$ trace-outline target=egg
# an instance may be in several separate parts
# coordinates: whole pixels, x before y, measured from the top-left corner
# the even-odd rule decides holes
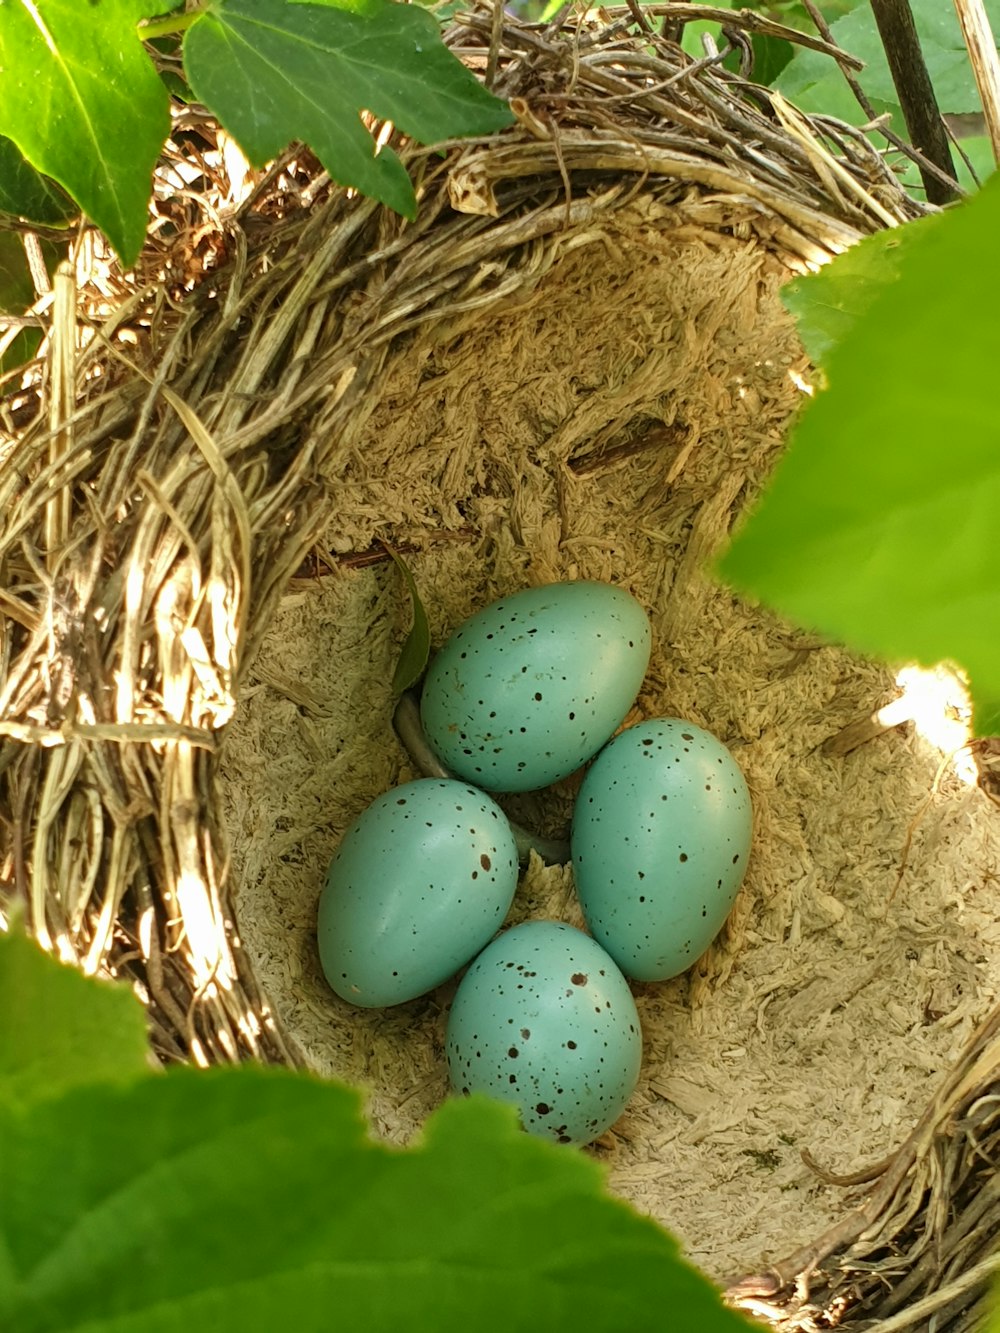
[[[546,786],[574,772],[597,752],[622,722],[638,693],[648,664],[651,638],[649,621],[641,606],[626,590],[599,582],[577,581],[526,589],[501,599],[469,618],[451,635],[428,669],[421,699],[421,720],[428,742],[444,764],[457,775],[490,791],[527,791]]]
[[[708,731],[678,718],[645,721],[619,734],[598,756],[584,778],[574,808],[571,844],[575,885],[589,929],[627,976],[647,982],[676,976],[695,962],[720,930],[734,903],[747,866],[752,832],[751,802],[744,775],[724,745]]]
[[[421,779],[395,787],[372,802],[347,829],[329,868],[318,906],[318,942],[321,965],[328,983],[339,996],[365,1008],[392,1005],[417,997],[448,979],[485,946],[503,922],[517,887],[517,851],[506,816],[489,796],[457,780]]]
[[[482,952],[462,978],[452,1004],[447,1025],[446,1049],[451,1085],[457,1093],[483,1093],[515,1105],[527,1132],[563,1143],[591,1142],[618,1119],[637,1085],[642,1053],[641,1025],[629,986],[616,965],[593,939],[569,924],[532,920],[505,931]]]

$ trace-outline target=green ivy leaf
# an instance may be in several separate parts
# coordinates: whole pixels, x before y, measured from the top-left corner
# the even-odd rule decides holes
[[[577,1333],[660,1328],[666,1310],[673,1325],[705,1333],[748,1333],[742,1319],[722,1306],[711,1284],[681,1260],[672,1237],[605,1191],[603,1169],[585,1155],[521,1133],[513,1108],[484,1099],[452,1099],[430,1118],[420,1139],[405,1151],[374,1140],[362,1115],[359,1092],[296,1071],[250,1065],[199,1070],[179,1065],[157,1073],[145,1065],[142,1008],[129,992],[63,968],[20,933],[0,937],[0,1328],[16,1333],[239,1333],[324,1333],[344,1327],[375,1333],[438,1333],[475,1328],[491,1333]]]
[[[358,115],[362,109],[389,121],[423,144],[458,135],[489,133],[513,122],[507,105],[491,95],[443,44],[434,16],[417,6],[381,0],[299,3],[294,0],[214,0],[184,36],[185,72],[197,96],[214,111],[253,163],[263,164],[296,138],[309,144],[333,179],[370,195],[411,219],[417,207],[412,183],[396,155],[386,147],[376,155],[374,141]]]
[[[902,257],[921,233],[922,221],[910,226],[883,230],[865,238],[818,272],[789,282],[781,291],[782,303],[795,317],[803,347],[815,365],[825,365],[833,348],[847,336],[881,293],[898,278]]]
[[[394,695],[398,696],[418,682],[424,674],[430,654],[430,635],[427,617],[411,571],[399,555],[391,547],[385,546],[402,576],[410,599],[412,611],[412,627],[401,649],[394,673],[391,687]]]
[[[33,301],[35,293],[21,238],[15,231],[0,230],[0,339],[4,333],[2,315],[21,315]],[[0,376],[22,366],[33,357],[41,342],[42,332],[40,328],[23,328],[0,353]],[[6,391],[17,386],[0,384],[0,399]]]
[[[972,684],[977,734],[1000,733],[1000,581],[995,558],[996,513],[1000,511],[1000,423],[995,406],[996,311],[1000,304],[1000,265],[970,262],[970,256],[991,254],[1000,230],[1000,177],[993,176],[980,193],[947,213],[921,222],[899,260],[899,278],[884,289],[828,357],[829,386],[806,410],[759,506],[720,564],[722,576],[799,622],[822,630],[856,649],[892,660],[952,661],[964,668]]]
[[[36,294],[21,235],[17,231],[0,229],[0,315],[21,315],[34,303]],[[19,369],[34,357],[42,341],[42,329],[38,327],[25,327],[9,342],[5,342],[5,349],[0,355],[0,376]],[[38,243],[42,259],[50,278],[67,251],[69,241],[60,239],[58,243],[41,238]],[[13,380],[5,384],[0,384],[0,397],[19,390],[17,381]]]
[[[962,137],[952,149],[952,156],[959,185],[968,193],[974,192],[997,169],[991,140],[985,134]],[[923,187],[919,169],[915,163],[908,160],[897,178],[904,189],[919,195]]]
[[[98,1080],[124,1078],[148,1072],[145,1024],[142,1009],[125,985],[87,980],[80,973],[54,960],[17,928],[6,934],[0,933],[0,1012],[4,1017],[0,1029],[0,1106],[17,1107],[33,1106],[45,1098],[58,1097],[73,1087]],[[16,1327],[0,1320],[0,1327]]]
[[[168,95],[135,32],[138,20],[177,5],[174,0],[105,0],[82,8],[78,0],[34,0],[30,6],[20,1],[3,5],[0,30],[0,132],[12,139],[31,165],[63,186],[108,237],[125,265],[135,261],[145,235],[151,173],[169,129]]]
[[[0,314],[20,314],[35,301],[37,294],[28,264],[22,237],[17,231],[0,229]],[[66,246],[64,242],[57,244],[47,240],[39,240],[39,246],[47,274],[51,278],[59,262],[66,256]]]
[[[510,1109],[484,1099],[448,1103],[429,1121],[422,1141],[404,1153],[375,1143],[367,1136],[355,1092],[289,1071],[246,1067],[201,1071],[178,1067],[126,1087],[91,1086],[19,1113],[0,1106],[0,1322],[18,1333],[169,1333],[212,1328],[213,1333],[266,1333],[286,1327],[301,1333],[326,1333],[334,1326],[380,1333],[457,1330],[614,1333],[660,1327],[666,1310],[674,1327],[708,1333],[748,1333],[743,1320],[723,1307],[707,1281],[680,1261],[675,1243],[653,1223],[603,1193],[601,1169],[583,1155],[534,1140],[517,1129]]]
[[[981,109],[977,88],[953,5],[936,0],[910,0],[922,50],[942,113],[960,114]],[[834,116],[859,125],[867,119],[830,56],[800,47],[778,78],[775,87],[803,110]],[[860,84],[879,112],[889,108],[893,113],[893,126],[900,134],[906,131],[882,42],[869,5],[863,3],[832,25],[833,36],[842,49],[864,61],[866,67],[858,76]],[[994,31],[1000,31],[1000,0],[985,0]]]
[[[707,1333],[748,1333],[742,1319],[722,1307],[710,1284],[682,1261],[669,1235],[603,1192],[601,1169],[583,1155],[532,1139],[517,1128],[511,1109],[483,1099],[448,1103],[429,1120],[422,1142],[402,1153],[367,1136],[356,1092],[291,1071],[249,1067],[201,1071],[179,1067],[122,1088],[96,1084],[20,1112],[0,1107],[0,1326],[22,1333],[172,1333],[211,1328],[214,1333],[271,1333],[275,1329],[327,1333],[333,1325],[376,1333],[426,1333],[473,1328],[489,1333],[587,1330],[592,1333],[659,1327],[666,1309],[677,1327]]]
[[[0,212],[19,217],[40,225],[61,225],[77,214],[78,210],[56,185],[36,171],[27,161],[11,139],[0,136]]]
[[[172,70],[162,71],[160,76],[170,95],[179,101],[185,103],[193,103],[196,99],[191,89],[182,77]]]
[[[752,77],[754,82],[766,86],[772,86],[780,73],[793,57],[796,48],[788,40],[757,34],[751,34],[751,43],[753,55]]]

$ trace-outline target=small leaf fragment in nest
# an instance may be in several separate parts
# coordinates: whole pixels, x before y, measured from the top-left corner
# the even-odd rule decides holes
[[[76,215],[79,211],[54,182],[37,172],[25,159],[11,139],[0,135],[0,212],[24,218],[35,223],[53,226],[60,226]]]
[[[400,652],[392,680],[392,689],[394,696],[400,695],[419,681],[426,668],[430,652],[430,637],[427,616],[419,596],[415,581],[409,567],[391,547],[385,546],[403,577],[412,605],[413,624]]]

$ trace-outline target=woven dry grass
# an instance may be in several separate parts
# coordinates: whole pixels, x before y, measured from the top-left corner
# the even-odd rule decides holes
[[[413,226],[331,186],[306,153],[290,153],[242,192],[221,166],[215,131],[193,110],[179,120],[157,183],[157,223],[135,274],[121,275],[89,234],[81,240],[77,271],[89,275],[76,295],[67,277],[37,309],[48,330],[45,354],[3,408],[7,438],[0,464],[0,796],[4,899],[23,902],[34,935],[67,960],[130,979],[147,1002],[153,1046],[164,1059],[299,1061],[299,1046],[278,1021],[233,925],[235,888],[219,789],[220,742],[281,599],[294,579],[322,572],[351,454],[368,443],[385,384],[420,351],[523,307],[568,254],[632,228],[681,244],[768,257],[784,275],[823,262],[868,233],[919,214],[864,136],[836,122],[807,118],[711,59],[693,63],[627,8],[606,10],[601,24],[519,25],[482,5],[450,29],[449,44],[515,107],[519,127],[491,140],[400,150],[418,185],[421,215]],[[994,1096],[1000,1062],[991,1019],[859,1211],[763,1277],[743,1280],[731,1294],[780,1328],[816,1329],[897,1311],[889,1328],[970,1328],[996,1224]],[[649,449],[663,453],[668,487],[698,467],[697,435],[683,419],[633,426],[640,390],[621,394],[617,419],[578,413],[564,430],[567,463],[579,476]],[[693,565],[746,499],[743,481],[720,496],[709,524],[693,532],[687,558]],[[371,533],[407,542],[414,516],[402,502],[399,513],[371,515]],[[399,463],[416,495],[427,460],[417,452]],[[729,313],[733,290],[704,291],[703,307]],[[691,5],[649,7],[646,18],[691,18]],[[754,457],[755,480],[766,470],[774,439]],[[725,14],[738,30],[763,21]]]

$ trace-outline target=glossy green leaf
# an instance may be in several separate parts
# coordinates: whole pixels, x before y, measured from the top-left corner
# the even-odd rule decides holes
[[[171,96],[181,102],[188,103],[197,101],[191,89],[184,79],[171,69],[161,73],[161,79]]]
[[[21,1333],[265,1333],[287,1328],[306,1333],[353,1327],[369,1333],[443,1333],[474,1328],[490,1333],[577,1333],[659,1328],[666,1309],[677,1327],[707,1333],[747,1333],[742,1319],[722,1306],[711,1284],[681,1260],[671,1236],[605,1191],[603,1169],[582,1153],[540,1141],[518,1130],[514,1109],[485,1099],[451,1099],[430,1118],[420,1139],[406,1151],[376,1141],[362,1115],[360,1093],[291,1069],[255,1066],[150,1070],[145,1063],[142,1008],[128,990],[87,979],[53,961],[22,935],[0,936],[0,1314],[0,1328]]]
[[[218,116],[252,161],[262,165],[295,138],[307,142],[335,181],[356,188],[412,219],[416,208],[413,186],[397,156],[387,147],[376,153],[373,138],[359,117],[362,109],[391,122],[423,144],[454,136],[492,132],[513,122],[507,105],[491,95],[443,44],[435,17],[418,6],[383,0],[344,0],[340,3],[297,3],[293,0],[212,0],[205,12],[187,31],[184,43],[185,71],[194,91]]]
[[[942,0],[910,0],[923,54],[942,113],[958,114],[981,109],[975,80],[953,4]],[[823,54],[800,47],[777,79],[776,88],[804,110],[838,117],[862,125],[867,118],[833,61]],[[898,133],[906,134],[897,96],[870,4],[861,4],[831,26],[837,45],[865,62],[865,69],[856,77],[879,113],[886,108],[893,110],[893,124]],[[995,32],[1000,31],[1000,0],[986,0],[986,7]]]
[[[961,148],[969,160],[970,168],[956,151],[955,155],[959,176],[959,182],[969,190],[976,188],[977,180],[981,184],[998,169],[991,140],[985,135],[976,135],[960,140]]]
[[[772,86],[780,73],[794,56],[795,48],[790,42],[783,39],[753,33],[750,38],[753,54],[752,78],[754,82],[766,86]]]
[[[10,138],[33,167],[61,184],[110,239],[125,265],[134,260],[144,240],[152,170],[169,128],[168,95],[135,32],[138,20],[174,6],[175,0],[103,0],[83,6],[76,0],[11,0],[0,8],[0,132]]]
[[[395,669],[391,687],[394,695],[398,695],[418,682],[424,674],[430,654],[430,635],[427,617],[411,571],[396,551],[387,546],[388,551],[402,576],[410,599],[412,612],[412,626],[400,652]]]
[[[0,400],[19,391],[17,372],[33,359],[37,353],[42,341],[41,329],[27,328],[19,331],[0,354]],[[10,373],[15,373],[11,381],[3,382],[3,377]]]
[[[603,1193],[601,1169],[581,1154],[542,1143],[518,1131],[511,1109],[485,1100],[447,1103],[428,1123],[422,1142],[405,1152],[378,1145],[367,1135],[356,1093],[292,1071],[245,1067],[204,1071],[176,1068],[125,1087],[95,1085],[19,1112],[0,1106],[0,1326],[24,1333],[267,1333],[284,1328],[313,1333],[348,1327],[383,1333],[476,1329],[497,1333],[543,1329],[608,1333],[659,1327],[666,1309],[674,1326],[712,1333],[746,1333],[741,1319],[723,1308],[708,1282],[680,1262],[674,1242],[654,1224]]]
[[[857,322],[886,288],[898,278],[902,257],[921,234],[923,221],[909,226],[884,230],[867,237],[818,272],[789,282],[781,291],[782,302],[795,317],[803,347],[815,365],[825,365],[833,348],[852,332]]]
[[[22,236],[17,231],[0,228],[0,315],[22,315],[36,299],[36,292],[27,260]],[[3,339],[4,349],[0,354],[0,377],[18,369],[34,358],[42,339],[41,327],[24,327],[9,343],[3,338],[4,330],[0,324],[0,339]],[[41,238],[38,245],[50,279],[59,261],[65,256],[68,240],[57,243]],[[9,391],[17,391],[17,381],[13,380],[6,385],[0,384],[0,397]]]
[[[1000,573],[996,560],[996,515],[1000,510],[1000,423],[995,404],[997,310],[1000,306],[1000,265],[975,260],[993,253],[1000,230],[1000,177],[994,176],[979,194],[944,215],[925,220],[899,259],[899,279],[887,285],[827,357],[828,385],[805,412],[758,508],[721,562],[721,576],[794,619],[859,649],[892,660],[953,661],[965,670],[971,682],[978,734],[1000,733]]]
[[[19,929],[0,936],[0,1106],[26,1107],[48,1098],[59,1097],[69,1089],[92,1081],[133,1077],[147,1071],[147,1044],[143,1011],[129,989],[121,984],[88,980],[77,971],[54,960]],[[14,1328],[0,1318],[0,1327]]]
[[[76,215],[79,210],[52,181],[48,180],[31,166],[11,139],[0,135],[0,212],[41,225],[60,225]]]
[[[28,264],[22,235],[14,230],[6,230],[0,227],[0,313],[20,314],[35,301],[37,294]],[[58,244],[42,238],[38,244],[46,272],[51,279],[60,260],[65,257],[66,247],[64,241]]]

